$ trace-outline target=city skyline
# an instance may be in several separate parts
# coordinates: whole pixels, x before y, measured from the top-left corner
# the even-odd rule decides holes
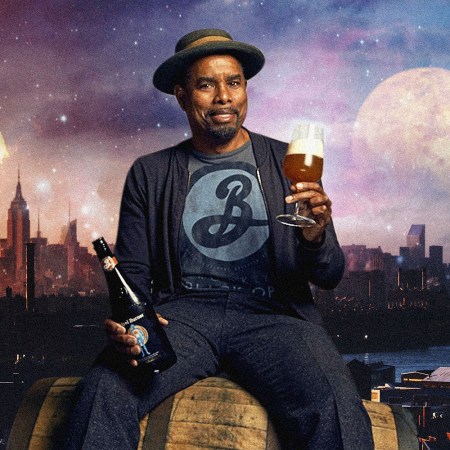
[[[77,217],[71,216],[70,207],[69,203],[68,208],[67,220],[66,223],[61,223],[59,228],[60,232],[59,237],[55,240],[50,239],[43,230],[41,225],[42,221],[41,213],[39,210],[38,213],[37,222],[35,232],[33,231],[32,222],[30,218],[30,240],[37,237],[42,238],[47,238],[49,244],[62,244],[64,241],[68,227],[72,221],[78,221]],[[368,244],[360,242],[345,243],[341,243],[342,247],[347,247],[364,245],[368,248],[380,248],[383,253],[390,253],[394,256],[400,256],[400,247],[411,247],[412,244],[409,241],[410,236],[407,234],[415,227],[427,226],[426,222],[425,224],[409,224],[407,230],[403,233],[404,237],[404,243],[398,243],[397,251],[395,252],[386,251],[382,246],[376,243],[370,243]],[[26,200],[26,193],[23,193],[23,182],[19,172],[16,182],[16,187],[14,191],[16,192],[18,185],[21,194],[27,206],[28,211],[32,216],[32,208]],[[439,245],[433,242],[425,242],[425,245],[421,245],[425,257],[429,257],[429,247]],[[95,254],[92,247],[91,242],[86,243],[80,242],[81,246],[88,248],[88,252],[93,255]],[[102,235],[97,233],[93,237],[94,240]],[[112,244],[115,244],[115,239],[107,241]],[[0,235],[0,239],[6,239],[6,236]],[[448,262],[444,259],[443,263],[448,264]],[[10,199],[13,200],[14,196]]]
[[[318,121],[325,126],[325,146],[324,187],[333,202],[334,222],[341,245],[379,245],[386,252],[396,254],[406,238],[410,224],[427,224],[427,245],[443,245],[445,262],[450,262],[450,212],[446,206],[450,189],[450,116],[450,55],[448,23],[450,4],[442,0],[398,2],[383,0],[356,2],[336,0],[276,2],[220,0],[149,2],[107,2],[96,0],[63,3],[4,0],[0,7],[0,213],[6,211],[14,193],[17,170],[20,165],[24,196],[30,206],[31,234],[36,235],[39,209],[41,230],[53,243],[58,241],[61,227],[68,222],[69,204],[72,218],[77,218],[80,244],[86,247],[100,233],[110,242],[115,241],[121,192],[127,171],[135,158],[190,137],[189,127],[174,98],[160,93],[152,87],[151,78],[157,65],[172,54],[177,38],[193,29],[218,26],[228,30],[234,38],[254,44],[266,54],[266,64],[260,74],[249,82],[249,110],[246,125],[249,129],[288,141],[296,120]],[[0,217],[0,236],[6,236],[6,216]]]

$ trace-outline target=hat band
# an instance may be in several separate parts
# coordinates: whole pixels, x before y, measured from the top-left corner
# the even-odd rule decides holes
[[[233,40],[226,37],[218,36],[208,36],[199,39],[191,43],[184,48],[186,49],[190,49],[209,42],[227,41],[231,41]]]

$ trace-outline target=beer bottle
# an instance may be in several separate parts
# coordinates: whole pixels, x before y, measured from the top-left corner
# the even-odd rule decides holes
[[[113,254],[103,237],[93,241],[93,245],[99,259],[105,275],[108,287],[112,314],[112,319],[124,326],[128,333],[136,337],[137,342],[141,349],[141,354],[134,357],[140,366],[147,368],[156,373],[167,369],[176,362],[176,356],[164,330],[158,320],[156,313],[150,305],[146,305],[134,292],[120,271],[120,265],[117,259]]]

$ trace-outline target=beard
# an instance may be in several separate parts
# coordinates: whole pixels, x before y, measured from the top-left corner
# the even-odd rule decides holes
[[[231,140],[237,133],[239,127],[236,125],[230,125],[229,124],[225,125],[217,126],[217,125],[209,127],[209,131],[210,135],[216,142],[221,143],[225,143]]]
[[[224,112],[235,114],[235,119],[234,123],[230,123],[218,124],[211,121],[208,122],[208,131],[211,137],[218,143],[225,143],[229,141],[234,137],[235,137],[239,129],[242,124],[241,124],[239,119],[240,115],[238,110],[234,108],[227,108],[226,111],[222,109],[218,111],[209,111],[208,116],[210,117],[217,113]]]

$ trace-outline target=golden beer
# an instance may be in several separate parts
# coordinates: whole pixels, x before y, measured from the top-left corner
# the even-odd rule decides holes
[[[300,154],[289,154],[284,157],[283,170],[285,177],[294,183],[303,181],[306,182],[316,182],[321,178],[323,169],[323,158],[314,155]]]
[[[283,163],[283,172],[285,176],[293,184],[300,182],[316,182],[320,180],[322,176],[323,166],[324,144],[322,127],[311,123],[304,122],[297,125],[294,130],[293,135],[286,152]],[[300,207],[301,201],[296,201],[293,213],[285,213],[277,215],[277,220],[285,225],[306,228],[317,225],[315,221],[311,216],[311,212],[305,212],[305,215],[300,214]]]
[[[305,138],[301,138],[293,139],[290,143],[283,164],[283,171],[285,176],[293,183],[304,181],[305,182],[315,182],[321,179],[323,168],[323,137],[312,134]]]

